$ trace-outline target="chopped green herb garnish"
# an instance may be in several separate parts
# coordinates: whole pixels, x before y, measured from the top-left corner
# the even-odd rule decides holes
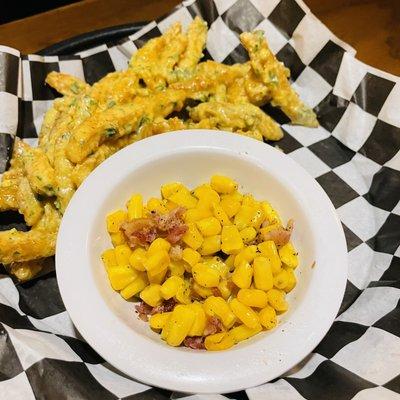
[[[144,115],[145,116],[142,116],[138,123],[138,125],[137,130],[138,130],[145,124],[150,122],[150,118],[148,116]]]
[[[107,105],[107,108],[111,108],[115,106],[116,104],[117,103],[113,100],[110,100]]]
[[[112,137],[117,133],[117,129],[112,127],[109,127],[111,128],[107,128],[104,132],[104,135],[108,138]]]
[[[75,82],[70,85],[70,89],[74,94],[78,94],[80,91],[80,90],[79,86],[77,82]]]

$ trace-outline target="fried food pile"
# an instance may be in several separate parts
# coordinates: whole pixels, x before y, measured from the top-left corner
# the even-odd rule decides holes
[[[64,96],[56,99],[44,117],[37,149],[19,140],[15,141],[10,168],[3,175],[0,187],[0,211],[15,210],[22,214],[30,230],[25,233],[14,229],[0,232],[0,262],[21,281],[28,280],[35,276],[54,254],[57,232],[61,218],[74,192],[92,170],[108,157],[120,149],[138,140],[164,132],[185,129],[216,129],[233,132],[260,140],[280,140],[283,135],[280,125],[259,108],[268,103],[280,108],[290,119],[292,123],[312,127],[319,126],[314,112],[302,102],[288,81],[290,72],[272,53],[261,31],[240,34],[240,39],[251,60],[242,64],[226,65],[212,61],[200,62],[207,38],[207,24],[197,16],[184,33],[180,23],[175,23],[161,36],[150,40],[133,55],[126,70],[110,73],[92,86],[68,74],[50,72],[45,82]]]

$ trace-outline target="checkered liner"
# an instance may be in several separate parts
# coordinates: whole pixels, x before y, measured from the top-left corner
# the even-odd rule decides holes
[[[60,57],[22,56],[14,49],[0,47],[0,173],[6,169],[10,150],[15,134],[34,144],[45,111],[57,95],[43,83],[47,73],[54,70],[71,73],[92,83],[111,71],[124,69],[131,54],[149,39],[160,34],[174,21],[179,20],[186,26],[196,15],[201,15],[208,23],[210,28],[205,57],[226,63],[244,62],[247,56],[238,39],[239,32],[263,28],[274,53],[291,69],[294,86],[303,98],[317,113],[321,126],[314,130],[287,124],[287,120],[275,109],[267,109],[282,125],[286,135],[277,145],[312,175],[328,194],[339,214],[346,236],[349,255],[349,273],[346,293],[339,315],[325,338],[301,364],[276,381],[230,395],[190,396],[149,387],[123,376],[105,362],[82,339],[71,323],[60,297],[54,273],[28,283],[16,286],[6,275],[0,279],[0,399],[117,399],[226,399],[336,399],[400,399],[400,177],[400,82],[398,78],[369,67],[354,58],[354,50],[339,40],[315,18],[300,0],[191,0],[184,3],[165,18],[149,24],[139,32],[119,43],[108,43],[77,55]],[[0,215],[0,224],[7,225],[7,216]]]

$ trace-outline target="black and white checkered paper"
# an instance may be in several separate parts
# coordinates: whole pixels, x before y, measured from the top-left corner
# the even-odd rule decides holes
[[[400,79],[367,66],[356,59],[354,50],[334,36],[310,11],[300,0],[193,0],[185,2],[165,18],[151,23],[137,33],[119,43],[108,43],[73,56],[22,56],[14,49],[0,47],[0,173],[7,168],[10,151],[15,135],[35,144],[44,113],[57,95],[43,83],[47,73],[54,70],[70,73],[93,83],[111,71],[125,69],[132,53],[149,39],[165,31],[172,22],[179,20],[186,26],[197,15],[203,16],[210,28],[205,57],[229,64],[248,60],[238,38],[239,33],[256,29],[264,30],[273,51],[291,69],[293,84],[302,97],[317,113],[321,125],[317,130],[289,125],[281,113],[270,107],[266,110],[282,124],[286,136],[276,145],[311,173],[330,197],[341,219],[347,240],[349,259],[349,275],[345,297],[338,317],[324,339],[302,363],[277,380],[245,391],[226,395],[186,395],[149,387],[122,375],[108,364],[87,345],[73,326],[60,297],[54,272],[28,283],[17,285],[6,275],[0,277],[0,399],[129,399],[158,400],[183,398],[194,400],[240,399],[303,400],[393,400],[400,398]],[[3,229],[10,225],[9,214],[2,213],[0,219]]]

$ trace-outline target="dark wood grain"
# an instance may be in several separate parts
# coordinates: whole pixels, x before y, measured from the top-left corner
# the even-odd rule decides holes
[[[79,34],[101,28],[133,22],[151,20],[165,14],[178,4],[180,0],[85,0],[74,4],[31,17],[5,24],[0,26],[0,43],[6,45],[17,48],[24,53],[32,53],[57,42]],[[354,47],[357,51],[357,57],[364,62],[391,73],[400,75],[400,0],[304,0],[312,11],[324,24],[339,37]]]

